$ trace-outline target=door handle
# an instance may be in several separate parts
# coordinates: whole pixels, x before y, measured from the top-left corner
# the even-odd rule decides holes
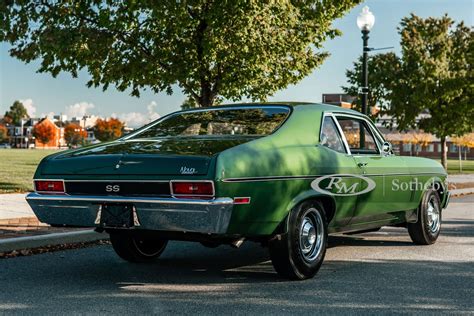
[[[356,165],[359,165],[357,166],[361,168],[367,166],[367,162],[360,162]]]

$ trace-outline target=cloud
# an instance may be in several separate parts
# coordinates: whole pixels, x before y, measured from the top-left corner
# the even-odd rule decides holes
[[[44,118],[49,117],[47,118],[52,119],[56,114],[54,112],[51,112],[47,113],[42,113],[40,116],[40,118]]]
[[[119,119],[125,122],[128,127],[136,128],[142,126],[151,122],[161,117],[155,110],[157,106],[157,102],[153,101],[147,105],[147,113],[135,112],[131,112],[119,114],[113,113],[111,116]]]
[[[71,105],[67,106],[66,109],[66,113],[68,116],[68,118],[77,117],[81,117],[89,113],[91,109],[95,108],[95,105],[91,103],[85,102],[81,102]]]
[[[34,117],[34,116],[36,112],[36,108],[33,104],[33,100],[31,99],[27,99],[23,100],[20,100],[20,101],[24,106],[27,111],[27,112],[30,117]]]
[[[147,105],[148,114],[151,122],[152,121],[153,121],[159,118],[160,118],[160,116],[155,110],[157,106],[157,104],[154,100]]]

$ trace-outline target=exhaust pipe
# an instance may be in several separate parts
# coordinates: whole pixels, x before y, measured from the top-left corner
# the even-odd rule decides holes
[[[237,239],[231,242],[233,243],[229,244],[234,248],[238,248],[244,243],[245,239],[246,238],[239,238],[241,239]]]

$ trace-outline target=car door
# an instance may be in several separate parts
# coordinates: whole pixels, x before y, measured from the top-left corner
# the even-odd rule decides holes
[[[354,158],[350,153],[346,144],[343,139],[342,132],[337,124],[335,117],[330,113],[325,113],[322,120],[319,145],[321,155],[326,158],[318,161],[318,168],[321,180],[320,185],[324,192],[333,195],[336,205],[337,210],[334,218],[331,222],[330,228],[342,227],[348,224],[353,217],[357,201],[357,196],[353,194],[344,194],[355,184],[360,182],[359,178],[349,176],[354,174],[358,175],[361,172],[357,166]],[[341,180],[341,176],[344,179],[340,182],[334,182]]]
[[[354,217],[350,224],[356,224],[357,222],[384,221],[391,218],[395,220],[397,216],[400,216],[399,211],[404,211],[408,202],[411,198],[411,192],[408,190],[402,190],[401,182],[409,182],[411,179],[408,169],[403,159],[392,154],[386,155],[381,153],[381,147],[384,140],[372,122],[361,116],[341,115],[336,117],[352,155],[364,178],[362,181],[374,183],[373,189],[363,194],[358,195],[357,205]]]

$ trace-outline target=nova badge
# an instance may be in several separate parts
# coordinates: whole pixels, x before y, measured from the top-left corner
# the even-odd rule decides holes
[[[182,168],[181,166],[180,173],[183,174],[195,174],[196,172],[195,168],[191,168],[183,166]]]

